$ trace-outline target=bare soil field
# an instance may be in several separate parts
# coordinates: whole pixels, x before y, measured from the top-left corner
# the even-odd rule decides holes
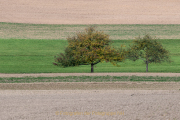
[[[97,0],[99,1],[93,0],[15,0],[17,1],[11,0],[0,0],[0,22],[24,23],[48,24],[180,24],[180,0]]]
[[[89,90],[30,90],[32,91],[26,90],[0,90],[0,119],[3,120],[33,120],[31,119],[40,120],[87,120],[179,120],[180,118],[180,101],[179,103],[180,95],[180,90],[150,90]]]

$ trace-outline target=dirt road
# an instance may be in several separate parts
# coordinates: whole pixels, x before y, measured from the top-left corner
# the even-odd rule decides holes
[[[28,74],[6,74],[0,73],[0,77],[29,77],[27,76],[34,77],[50,77],[65,76],[108,76],[106,75],[111,76],[156,76],[169,77],[167,76],[172,77],[179,77],[180,75],[180,73],[44,73]]]

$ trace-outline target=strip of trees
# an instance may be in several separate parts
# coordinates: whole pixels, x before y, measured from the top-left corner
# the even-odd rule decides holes
[[[165,61],[170,62],[169,53],[157,40],[156,38],[152,38],[151,36],[147,34],[142,38],[139,37],[134,40],[132,45],[131,45],[127,48],[123,48],[122,46],[119,48],[114,48],[110,39],[109,40],[109,35],[106,34],[102,31],[97,31],[96,32],[95,27],[87,27],[84,32],[80,32],[75,35],[75,36],[67,38],[68,44],[66,48],[64,53],[61,53],[56,56],[55,57],[55,63],[52,64],[63,67],[66,67],[84,65],[91,65],[91,73],[95,72],[94,71],[94,65],[95,65],[102,62],[109,62],[116,66],[118,66],[118,62],[121,62],[127,59],[129,59],[135,61],[139,59],[142,59],[146,65],[146,72],[148,72],[148,64],[151,63],[160,63]]]

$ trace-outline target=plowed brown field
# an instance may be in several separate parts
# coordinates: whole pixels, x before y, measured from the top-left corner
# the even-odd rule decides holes
[[[49,24],[180,24],[180,0],[0,0],[0,22],[26,23]]]

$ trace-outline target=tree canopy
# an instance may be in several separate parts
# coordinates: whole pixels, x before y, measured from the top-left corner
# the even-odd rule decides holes
[[[169,57],[169,52],[164,48],[163,48],[162,44],[158,42],[156,38],[152,38],[150,35],[146,34],[143,38],[139,37],[134,40],[133,43],[128,50],[128,55],[127,53],[128,58],[134,61],[138,60],[139,59],[143,60],[146,65],[146,72],[148,72],[148,64],[151,63],[159,63],[167,61],[167,62],[171,62],[170,58]]]
[[[117,49],[111,46],[111,42],[109,39],[109,35],[106,34],[102,31],[96,31],[94,27],[89,27],[85,29],[85,32],[80,32],[75,35],[75,36],[67,38],[68,42],[68,45],[65,50],[65,53],[62,53],[56,56],[55,57],[55,62],[57,62],[53,64],[58,65],[64,67],[82,65],[91,65],[91,72],[94,72],[93,67],[95,65],[101,62],[107,61],[105,62],[110,62],[114,65],[117,65],[117,62],[120,62],[124,60],[125,58],[125,50],[121,48]]]

